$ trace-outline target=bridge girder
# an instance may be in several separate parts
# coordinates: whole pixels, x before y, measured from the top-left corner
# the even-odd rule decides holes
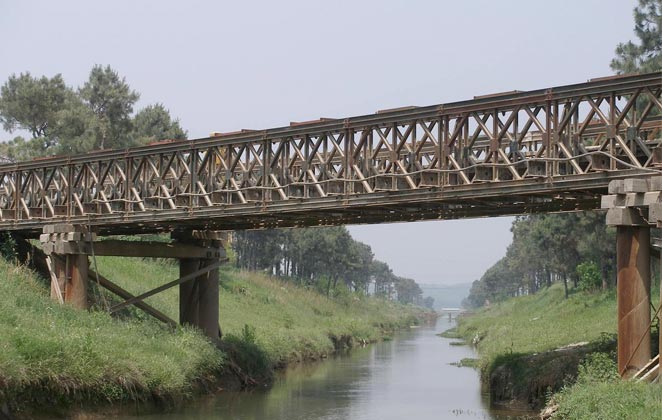
[[[324,119],[261,131],[247,130],[191,141],[174,141],[125,150],[99,151],[82,155],[0,165],[0,230],[22,231],[23,235],[37,235],[45,224],[66,223],[89,225],[101,233],[132,233],[170,231],[181,226],[198,229],[240,229],[495,216],[599,208],[599,196],[605,193],[610,180],[658,173],[662,163],[662,72],[609,78],[541,90],[482,96],[468,101],[422,107],[409,107],[344,119]]]

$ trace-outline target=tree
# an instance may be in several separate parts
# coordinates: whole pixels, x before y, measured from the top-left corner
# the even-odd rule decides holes
[[[616,241],[615,228],[607,228],[605,221],[605,212],[594,211],[596,212],[586,212],[579,220],[580,228],[582,233],[579,237],[577,247],[585,262],[593,262],[599,269],[601,280],[601,288],[605,290],[614,283],[615,277],[616,254],[614,245]]]
[[[488,302],[495,302],[522,294],[534,294],[541,288],[551,286],[554,281],[562,281],[567,298],[570,291],[569,281],[573,282],[576,289],[582,289],[580,283],[582,272],[586,284],[587,272],[577,267],[591,267],[591,275],[598,274],[603,289],[614,284],[615,270],[614,231],[605,225],[604,212],[586,212],[579,213],[534,215],[516,218],[512,225],[513,241],[509,246],[504,257],[487,270],[480,279],[473,283],[468,297],[465,302],[468,306],[475,307],[481,306]]]
[[[407,304],[420,304],[422,300],[422,291],[417,283],[413,280],[408,278],[396,277],[395,286],[396,291],[397,295],[397,299],[400,303]]]
[[[120,78],[117,72],[109,66],[103,67],[99,65],[95,65],[90,73],[89,79],[79,91],[80,96],[90,108],[95,117],[93,128],[94,132],[94,144],[93,149],[120,148],[130,146],[130,133],[132,126],[131,116],[135,102],[139,99],[139,94],[131,89],[124,78]]]
[[[371,262],[370,270],[371,276],[375,285],[374,294],[377,296],[390,298],[391,296],[393,284],[395,277],[391,269],[387,263],[377,260]]]
[[[59,73],[50,79],[44,76],[38,79],[26,72],[19,75],[11,75],[0,91],[0,121],[6,131],[12,132],[17,129],[28,130],[33,138],[43,138],[47,143],[50,139],[50,129],[56,125],[57,115],[64,108],[69,91]]]
[[[662,0],[639,0],[639,4],[634,8],[635,33],[639,40],[638,45],[630,41],[619,44],[616,49],[616,56],[611,63],[611,68],[619,74],[637,72],[652,72],[662,70]]]
[[[0,161],[3,163],[15,163],[15,162],[31,160],[35,157],[44,155],[45,151],[43,147],[43,142],[40,142],[41,138],[27,140],[21,136],[17,136],[12,140],[0,143]]]
[[[375,284],[374,295],[390,299],[396,291],[400,300],[420,304],[422,300],[420,288],[413,280],[400,278],[394,275],[388,264],[375,260],[371,248],[367,245],[354,240],[344,226],[294,229],[280,229],[256,231],[241,231],[236,233],[233,245],[236,255],[236,263],[238,267],[251,270],[263,270],[273,275],[289,277],[304,285],[313,287],[329,296],[344,290],[348,290],[368,295],[371,282]]]
[[[423,306],[429,309],[434,309],[434,298],[430,296],[428,296],[423,299]]]
[[[70,155],[88,152],[94,150],[96,141],[95,130],[95,116],[90,108],[84,103],[80,97],[72,92],[67,98],[66,107],[58,113],[57,125],[53,133],[57,140],[52,154],[61,155]]]
[[[150,142],[166,139],[173,139],[182,140],[187,138],[187,132],[181,128],[178,120],[172,119],[168,110],[161,104],[157,104],[148,106],[137,113],[133,120],[133,140],[134,144],[146,144]]]

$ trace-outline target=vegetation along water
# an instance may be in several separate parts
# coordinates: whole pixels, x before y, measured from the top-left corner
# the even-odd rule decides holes
[[[132,400],[157,401],[168,404],[204,390],[214,390],[219,387],[236,389],[268,383],[275,369],[291,362],[324,358],[341,349],[387,337],[396,329],[420,323],[430,313],[414,306],[351,294],[333,299],[312,289],[256,273],[244,272],[228,267],[222,270],[221,313],[225,347],[220,352],[197,332],[184,328],[169,330],[134,310],[123,313],[123,319],[114,319],[102,311],[85,312],[58,305],[48,297],[44,282],[28,269],[0,259],[1,292],[5,298],[0,301],[0,400],[5,412],[28,414],[39,407],[54,406],[66,407],[75,402],[116,402]],[[168,278],[176,278],[177,266],[163,261],[98,258],[98,270],[134,292],[150,288]],[[178,318],[177,292],[173,290],[150,298],[151,303],[173,318]]]

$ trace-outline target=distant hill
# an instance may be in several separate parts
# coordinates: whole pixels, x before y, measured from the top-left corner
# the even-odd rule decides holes
[[[443,307],[460,307],[463,299],[468,296],[471,285],[471,283],[463,283],[461,284],[448,285],[426,284],[420,284],[424,297],[430,296],[434,298],[434,309],[440,309]]]

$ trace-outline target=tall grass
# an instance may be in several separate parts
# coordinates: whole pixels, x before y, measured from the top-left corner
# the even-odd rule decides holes
[[[517,361],[526,360],[522,355],[546,351],[579,342],[592,342],[591,348],[600,348],[600,342],[607,336],[613,336],[616,331],[616,297],[614,291],[589,293],[577,292],[565,300],[562,287],[558,284],[535,295],[511,299],[461,319],[456,333],[468,340],[477,338],[484,378],[500,365],[518,366]],[[553,395],[550,405],[558,404],[558,410],[553,418],[566,419],[662,419],[662,388],[658,385],[651,385],[620,380],[612,354],[594,353],[589,355],[580,367],[576,381],[569,381],[559,392]],[[536,382],[536,374],[544,375],[550,372],[535,373],[539,365],[531,366],[521,363],[527,368],[510,379],[514,384]],[[519,374],[530,378],[518,378]]]
[[[576,383],[566,387],[553,397],[553,402],[558,404],[558,409],[553,417],[557,419],[662,419],[662,389],[659,384],[636,383],[631,381],[624,381],[619,378],[615,362],[609,356],[599,353],[591,356],[580,368]]]
[[[331,300],[314,291],[259,274],[239,272],[226,267],[221,271],[220,320],[226,339],[225,349],[234,360],[229,359],[198,332],[187,328],[168,329],[134,308],[124,319],[114,319],[102,311],[81,311],[51,301],[44,282],[29,270],[0,259],[0,399],[0,406],[7,401],[19,410],[21,405],[39,406],[84,401],[113,401],[151,398],[177,398],[192,392],[196,381],[212,379],[224,366],[231,369],[241,364],[240,369],[249,374],[256,369],[261,375],[292,361],[324,357],[341,346],[377,340],[387,331],[417,323],[422,313],[422,309],[350,295]],[[178,267],[168,261],[106,257],[97,259],[99,272],[133,293],[138,294],[178,277]],[[178,290],[174,288],[149,298],[148,302],[174,319],[178,319]],[[91,292],[100,297],[98,289]]]
[[[242,338],[246,327],[254,332],[254,342],[268,356],[271,366],[279,366],[290,362],[325,357],[334,351],[337,346],[379,340],[385,332],[417,323],[423,311],[417,308],[377,299],[348,294],[341,298],[331,299],[315,291],[298,286],[293,283],[258,273],[239,271],[231,267],[226,266],[221,269],[220,322],[224,334]],[[140,293],[179,276],[177,265],[165,262],[137,259],[131,260],[106,257],[98,258],[99,270],[110,279],[133,293]],[[178,290],[174,288],[148,299],[148,302],[174,319],[178,319]]]
[[[565,300],[562,285],[555,285],[534,295],[514,298],[480,310],[473,314],[462,318],[459,323],[457,333],[469,341],[478,341],[478,348],[485,367],[489,366],[498,356],[513,353],[534,353],[553,349],[574,343],[595,341],[616,332],[616,303],[614,291],[590,293],[575,293]]]
[[[102,312],[84,312],[54,303],[47,295],[45,286],[28,269],[15,266],[0,258],[0,365],[0,400],[17,402],[30,400],[32,404],[78,400],[107,400],[138,399],[152,396],[163,397],[190,392],[193,383],[222,366],[222,354],[213,348],[208,341],[192,330],[182,329],[172,332],[164,329],[152,322],[119,321]]]

